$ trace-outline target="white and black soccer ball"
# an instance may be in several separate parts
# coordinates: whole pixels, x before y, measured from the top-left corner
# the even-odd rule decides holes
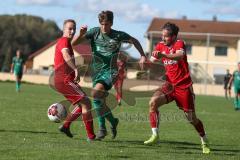
[[[50,121],[54,122],[59,123],[66,118],[67,114],[67,110],[66,109],[62,104],[58,103],[55,103],[51,105],[50,106],[48,109],[47,114]]]

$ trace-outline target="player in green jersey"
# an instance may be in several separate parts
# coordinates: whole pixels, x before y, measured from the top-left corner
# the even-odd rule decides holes
[[[100,140],[104,138],[107,134],[107,131],[105,123],[105,118],[109,121],[111,125],[112,138],[114,139],[117,135],[117,131],[118,119],[114,117],[110,109],[106,104],[106,99],[108,91],[112,88],[112,86],[115,82],[117,77],[118,71],[117,63],[118,53],[122,43],[128,43],[133,44],[136,49],[137,49],[141,56],[139,63],[141,68],[142,68],[147,59],[145,55],[141,45],[138,40],[126,33],[122,31],[118,31],[111,28],[113,24],[113,11],[101,11],[98,16],[100,26],[92,28],[88,31],[86,26],[82,26],[80,30],[80,34],[72,40],[73,45],[79,44],[84,39],[90,40],[93,55],[91,67],[92,69],[92,76],[93,88],[92,95],[94,99],[93,101],[94,107],[98,115],[99,131],[96,138]]]
[[[24,60],[21,56],[21,51],[19,50],[16,51],[16,55],[17,56],[13,57],[11,67],[11,73],[14,73],[16,81],[16,91],[19,92],[20,90],[22,76],[23,74],[26,70],[26,68]]]
[[[232,76],[231,77],[229,81],[229,85],[228,85],[229,87],[232,86],[232,82],[233,83],[235,95],[234,104],[235,110],[240,110],[240,98],[239,100],[240,92],[240,62],[238,62],[238,70],[234,71]]]

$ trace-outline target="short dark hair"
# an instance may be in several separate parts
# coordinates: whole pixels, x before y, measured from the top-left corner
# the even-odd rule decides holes
[[[170,22],[167,22],[167,24],[166,22],[162,28],[164,30],[168,30],[169,31],[171,36],[176,35],[177,36],[179,31],[179,27],[175,24]]]
[[[108,21],[112,23],[113,25],[113,19],[114,15],[113,17],[113,12],[108,10],[104,11],[100,11],[102,12],[98,14],[99,23],[101,24],[103,21]]]
[[[76,24],[75,20],[71,19],[66,19],[65,21],[64,19],[63,27],[64,27],[66,23],[71,22],[76,26]]]

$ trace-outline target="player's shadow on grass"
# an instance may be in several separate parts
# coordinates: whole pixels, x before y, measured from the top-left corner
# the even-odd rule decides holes
[[[105,142],[108,142],[122,144],[129,144],[138,145],[142,145],[143,143],[143,141],[137,140],[119,140],[115,139],[117,140],[109,140]]]
[[[236,154],[240,155],[240,150],[234,149],[213,149],[215,148],[211,149],[211,150],[214,154],[225,155],[238,155]]]
[[[150,146],[144,145],[143,141],[141,140],[109,140],[105,142],[107,142],[116,143],[117,145],[117,147],[122,148],[134,148],[147,149],[151,150],[153,149],[157,149],[162,146],[159,145],[161,144],[158,144]],[[109,147],[115,147],[111,145],[110,145]],[[132,145],[129,145],[130,144]]]
[[[164,140],[160,140],[160,143],[163,144],[179,145],[192,146],[199,146],[200,144],[189,142],[184,142],[174,141]]]
[[[160,140],[160,145],[162,142],[162,144],[166,143],[164,144],[170,144],[176,146],[174,147],[180,150],[185,150],[185,151],[190,149],[193,150],[198,150],[200,149],[201,151],[201,147],[200,144],[192,143],[188,142],[184,142],[168,141],[163,141],[161,142]],[[214,145],[210,145],[211,150],[211,154],[219,155],[223,155],[232,156],[237,155],[237,153],[240,153],[240,150],[234,149],[217,149],[213,146],[225,146],[223,145],[216,145],[212,144]],[[194,154],[191,152],[186,152],[189,154]]]
[[[108,158],[113,159],[128,159],[132,158],[132,157],[124,155],[108,155]]]
[[[37,131],[23,130],[10,130],[0,129],[0,132],[4,132],[17,133],[25,133],[40,134],[62,134],[59,132],[60,133],[56,132],[51,132],[41,131]]]
[[[179,153],[183,153],[183,149],[185,154],[197,154],[201,153],[201,145],[197,143],[187,142],[172,141],[166,140],[160,140],[160,142],[158,144],[149,146],[143,144],[143,141],[137,140],[116,140],[112,141],[110,140],[106,142],[116,143],[120,145],[117,146],[120,148],[130,148],[134,147],[135,148],[154,149],[163,147],[174,148],[177,150],[179,150]],[[211,154],[218,155],[234,156],[240,153],[240,150],[234,149],[221,149],[211,148]],[[211,145],[211,146],[215,146],[215,145]],[[225,145],[220,145],[222,146],[224,146]],[[216,146],[220,146],[218,145],[216,145]],[[133,145],[135,146],[130,146]],[[176,152],[175,150],[174,153]],[[132,145],[129,145],[130,144]]]

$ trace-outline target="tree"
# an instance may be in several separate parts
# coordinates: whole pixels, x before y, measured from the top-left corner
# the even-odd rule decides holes
[[[0,67],[2,71],[9,71],[12,58],[15,54],[16,50],[18,49],[22,50],[24,57],[28,57],[32,53],[33,53],[47,44],[55,40],[61,36],[61,31],[54,21],[49,20],[45,20],[40,17],[28,15],[17,15],[13,16],[9,15],[2,15],[0,18],[1,23],[0,24],[0,63]]]

